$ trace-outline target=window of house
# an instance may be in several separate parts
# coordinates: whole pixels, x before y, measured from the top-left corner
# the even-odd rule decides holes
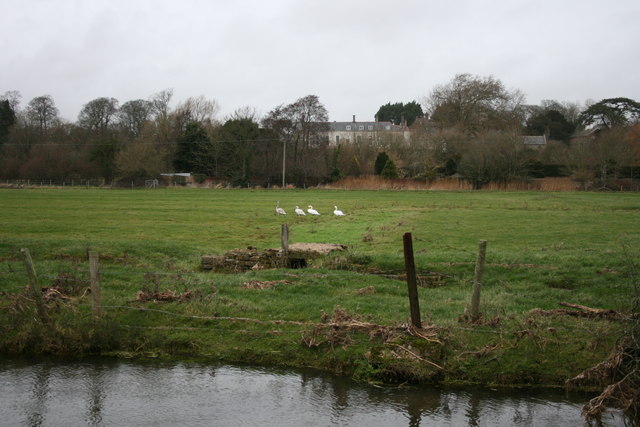
[[[368,130],[371,131],[373,130],[373,125],[368,125]]]
[[[351,125],[346,125],[346,130],[349,131],[351,130]]]
[[[386,125],[386,130],[390,130],[391,129],[390,125]]]
[[[364,130],[364,125],[359,125],[359,129],[358,127],[359,130]]]
[[[339,142],[340,136],[338,135],[336,135],[335,140],[336,140],[336,144],[340,143]]]

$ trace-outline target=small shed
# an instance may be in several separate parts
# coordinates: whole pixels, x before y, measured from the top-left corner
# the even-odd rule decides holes
[[[535,136],[523,136],[523,143],[525,147],[537,149],[546,147],[547,142],[546,137],[547,136],[543,135],[538,136],[534,135]]]

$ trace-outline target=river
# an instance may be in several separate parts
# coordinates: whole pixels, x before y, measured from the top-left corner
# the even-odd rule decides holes
[[[268,369],[197,363],[175,363],[102,359],[86,361],[65,362],[48,360],[26,361],[0,359],[0,426],[9,426],[357,426],[582,426],[580,407],[594,395],[544,390],[535,391],[525,390],[453,389],[421,386],[379,387],[355,383],[347,379],[312,371]],[[616,414],[609,414],[604,425],[624,425],[622,418]]]

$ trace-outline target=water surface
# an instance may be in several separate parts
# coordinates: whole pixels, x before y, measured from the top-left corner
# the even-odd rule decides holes
[[[0,425],[21,426],[304,426],[582,426],[580,407],[593,395],[569,394],[559,391],[504,391],[480,389],[460,390],[412,386],[381,388],[355,383],[346,379],[315,372],[267,369],[187,363],[139,362],[102,359],[78,362],[0,360]],[[624,425],[619,415],[611,414],[604,425]]]

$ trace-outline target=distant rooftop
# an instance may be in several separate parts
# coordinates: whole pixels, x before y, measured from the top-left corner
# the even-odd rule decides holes
[[[398,126],[389,121],[356,121],[356,117],[354,114],[352,121],[344,121],[340,122],[336,121],[328,123],[330,131],[386,131],[403,129],[403,126]]]

